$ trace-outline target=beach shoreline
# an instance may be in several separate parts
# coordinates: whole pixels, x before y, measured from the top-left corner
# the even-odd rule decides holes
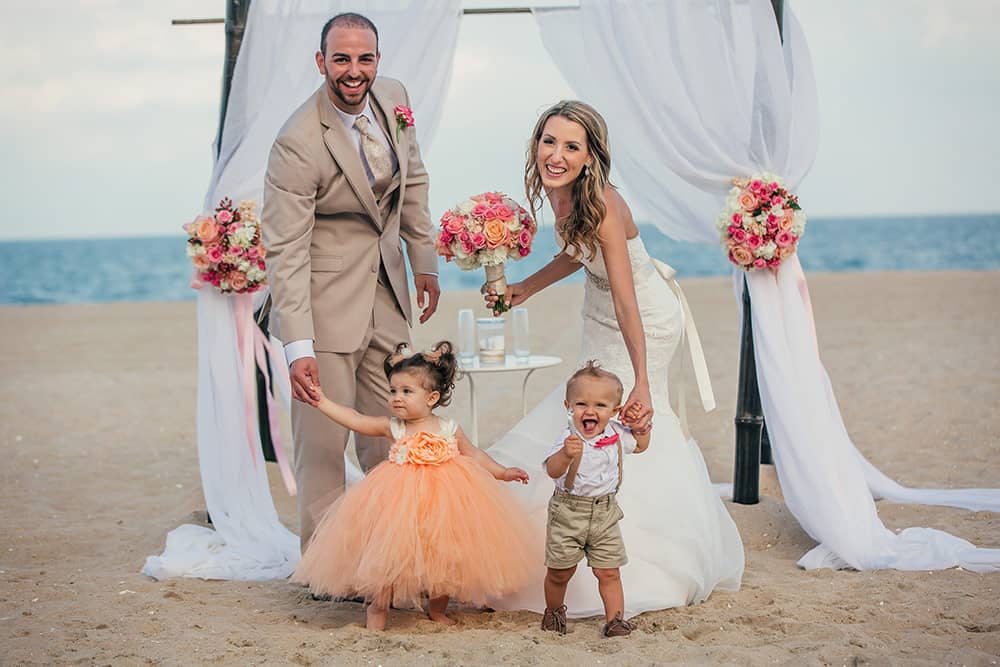
[[[538,614],[456,610],[459,628],[445,629],[412,612],[392,612],[386,633],[366,631],[360,604],[317,602],[289,582],[245,582],[180,579],[158,582],[138,574],[146,557],[162,551],[164,535],[179,524],[204,519],[195,441],[196,327],[194,302],[0,306],[7,342],[0,354],[0,439],[6,451],[0,495],[4,516],[0,559],[0,663],[5,664],[474,664],[646,664],[667,662],[729,664],[997,664],[1000,646],[1000,573],[801,571],[794,564],[813,544],[778,498],[767,496],[756,506],[728,505],[747,547],[747,567],[741,592],[714,594],[702,605],[642,614],[637,633],[625,641],[600,638],[598,618],[573,622],[566,638],[540,632]],[[821,352],[849,432],[863,454],[900,484],[922,487],[998,487],[1000,478],[1000,271],[928,273],[845,273],[808,275]],[[716,277],[680,281],[697,319],[719,408],[702,414],[690,375],[686,384],[690,421],[714,482],[731,481],[739,322],[730,278]],[[579,345],[580,284],[550,288],[528,301],[534,353],[560,355],[565,363],[535,372],[526,388],[529,407],[540,400],[574,368]],[[879,514],[890,529],[924,526],[947,530],[983,547],[1000,547],[1000,514],[881,502]],[[489,399],[520,396],[521,374],[502,374],[480,389],[480,438],[486,446],[517,421],[521,401]],[[418,348],[455,335],[456,309],[470,306],[485,314],[477,292],[445,292],[438,313],[412,336]],[[284,492],[276,467],[270,464],[272,495],[283,523],[295,529],[295,501]],[[469,423],[468,385],[461,379],[446,414]]]

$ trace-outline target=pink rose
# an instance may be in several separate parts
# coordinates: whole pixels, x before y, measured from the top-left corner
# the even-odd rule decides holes
[[[259,268],[263,272],[266,268],[265,261],[264,263],[263,259],[257,262],[258,269]]]
[[[446,244],[450,243],[453,238],[453,234],[449,233],[447,230],[443,230],[439,233],[438,240],[441,244]]]
[[[260,257],[258,247],[253,246],[246,250],[245,254],[248,259],[252,260],[256,260]]]
[[[497,204],[502,203],[503,197],[500,193],[496,192],[488,192],[484,194],[486,200],[491,204]]]
[[[525,248],[529,248],[533,239],[533,235],[531,231],[527,229],[522,229],[518,236],[518,241],[519,245]]]
[[[748,189],[753,193],[759,195],[764,191],[764,185],[762,181],[758,180],[754,180],[749,184]]]
[[[436,245],[436,250],[438,255],[445,257],[449,262],[453,254],[450,245],[450,238],[448,242],[443,241],[441,236],[439,236]]]
[[[736,243],[740,244],[744,243],[747,239],[747,233],[740,227],[730,227],[730,236]]]
[[[408,107],[404,105],[397,105],[394,109],[394,113],[398,124],[408,127],[414,127],[414,120],[412,110]]]
[[[793,245],[795,241],[795,236],[788,230],[781,230],[775,237],[776,244],[780,247],[785,247]]]
[[[485,234],[481,233],[476,233],[471,236],[471,241],[474,246],[478,249],[484,248],[487,244],[487,240]]]
[[[228,234],[235,234],[239,229],[240,228],[238,224],[234,223],[228,225],[227,230]]]
[[[219,227],[212,218],[203,217],[197,220],[196,235],[202,243],[207,245],[213,243],[219,239]]]
[[[498,204],[493,206],[493,210],[497,218],[505,222],[511,221],[514,217],[514,213],[511,208],[503,204]]]
[[[771,206],[778,206],[783,204],[783,198],[780,196],[775,195],[777,196],[772,196],[771,201]]]
[[[215,216],[219,223],[225,224],[229,224],[233,219],[232,214],[227,210],[223,210],[218,212]]]
[[[753,250],[755,250],[761,246],[763,242],[760,236],[752,234],[748,236],[746,243]]]
[[[775,268],[779,266],[781,261],[779,258],[775,257],[767,262],[768,267],[773,268]]]
[[[760,202],[756,194],[752,192],[748,189],[744,189],[738,196],[738,203],[743,209],[749,212],[755,211],[759,207]]]
[[[472,216],[483,219],[492,219],[487,215],[491,213],[490,206],[486,204],[482,203],[478,204],[472,209],[471,214]]]
[[[757,258],[753,263],[754,268],[765,268],[767,264],[766,260],[762,258]]]
[[[464,253],[468,255],[472,255],[476,253],[476,249],[472,243],[468,240],[462,240],[461,242],[462,248]]]
[[[518,252],[521,257],[525,257],[526,256],[530,253],[530,249],[526,247],[522,247],[520,248],[519,248]]]
[[[444,230],[453,236],[462,232],[465,225],[465,219],[459,216],[455,217],[451,217],[444,225]]]
[[[222,261],[224,255],[223,250],[220,245],[214,245],[207,248],[206,255],[210,261],[214,264],[216,264]]]
[[[460,241],[464,243],[466,243],[470,241],[470,236],[469,232],[465,231],[462,231],[457,235]]]
[[[732,248],[730,252],[730,259],[736,264],[742,266],[746,266],[752,263],[754,258],[752,252],[744,246],[738,245]]]

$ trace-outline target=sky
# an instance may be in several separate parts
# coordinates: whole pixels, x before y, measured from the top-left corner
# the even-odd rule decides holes
[[[119,0],[3,0],[0,27],[0,200],[0,240],[183,234],[179,227],[200,212],[212,166],[212,145],[218,120],[224,38],[222,25],[171,26],[170,19],[224,16],[224,0],[171,0],[151,4]],[[787,0],[802,23],[814,62],[821,114],[821,140],[816,163],[800,188],[800,199],[811,217],[1000,212],[1000,131],[1000,40],[995,39],[1000,0],[836,0]],[[525,140],[539,112],[553,102],[575,96],[546,54],[532,16],[520,15],[463,17],[447,105],[435,139],[423,152],[432,179],[431,212],[436,216],[470,193],[499,188],[520,196]],[[519,5],[501,0],[463,0],[464,7]],[[475,160],[466,158],[470,136],[480,143]],[[516,41],[495,38],[514,34]]]

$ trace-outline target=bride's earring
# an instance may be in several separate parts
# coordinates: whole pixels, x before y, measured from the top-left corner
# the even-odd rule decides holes
[[[585,178],[588,174],[589,170],[589,165],[585,164],[582,169],[582,174]]]

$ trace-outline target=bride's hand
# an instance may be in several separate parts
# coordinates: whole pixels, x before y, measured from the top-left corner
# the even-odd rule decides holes
[[[653,413],[651,397],[648,387],[634,387],[621,411],[623,424],[642,433],[651,425]]]
[[[504,295],[508,308],[512,308],[525,302],[529,295],[523,282],[508,284],[507,291]],[[495,313],[495,306],[499,299],[496,293],[495,289],[484,284],[480,290],[484,297],[486,307]]]

